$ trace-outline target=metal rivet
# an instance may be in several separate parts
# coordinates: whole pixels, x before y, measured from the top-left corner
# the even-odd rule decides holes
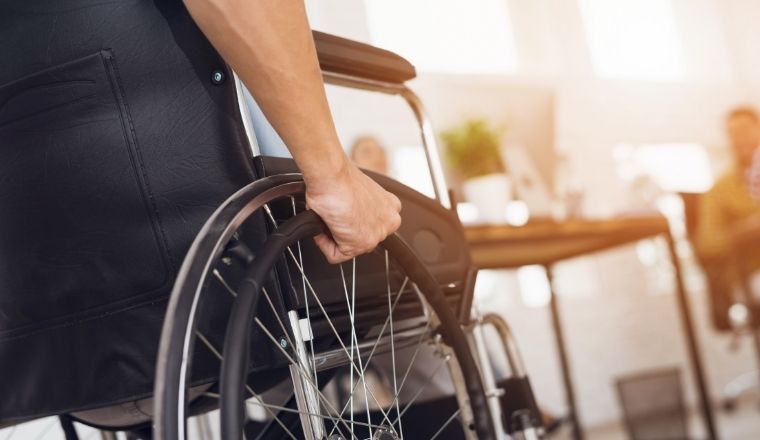
[[[211,76],[211,80],[214,85],[219,85],[223,83],[225,79],[225,75],[223,71],[217,69],[212,72]]]
[[[288,343],[285,337],[283,336],[279,338],[279,343],[282,348],[286,348],[288,345]]]

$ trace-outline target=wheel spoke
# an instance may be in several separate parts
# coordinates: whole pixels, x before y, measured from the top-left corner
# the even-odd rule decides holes
[[[361,363],[361,356],[359,352],[359,366],[355,364],[353,353],[347,349],[335,326],[310,282],[306,274],[302,264],[302,259],[297,259],[291,247],[287,246],[287,252],[300,273],[305,287],[304,292],[304,297],[308,302],[307,290],[314,298],[319,308],[344,352],[348,358],[352,369],[355,369],[359,375],[364,386],[365,394],[365,406],[367,409],[367,417],[370,418],[369,407],[369,396],[373,400],[382,414],[384,419],[390,423],[390,418],[370,388],[367,387],[364,375],[365,368]],[[352,293],[353,300],[352,305],[353,312],[349,312],[353,318],[355,307],[356,265],[356,260],[354,257],[353,262]],[[264,209],[273,225],[277,228],[278,224],[275,219],[269,206],[265,204]],[[352,334],[353,338],[352,343],[359,343],[356,339],[354,323],[352,319]],[[307,319],[310,323],[309,314],[310,308],[306,301]],[[313,337],[311,342],[312,352],[312,356],[314,356],[313,347]],[[311,362],[315,372],[316,370],[315,363]],[[304,375],[303,369],[299,368],[301,375]],[[315,389],[320,389],[316,385]],[[353,417],[353,407],[351,411]],[[316,373],[314,376],[316,382]],[[343,411],[340,412],[342,417]],[[228,283],[224,284],[228,287]],[[314,382],[310,385],[314,386]]]
[[[356,332],[355,320],[356,298],[356,274],[357,260],[354,256],[352,259],[352,278],[351,297],[350,310],[352,347],[355,343],[358,351],[358,338]],[[362,365],[361,353],[359,351],[357,354],[360,370],[360,378],[362,382],[364,390],[365,406],[368,421],[371,421],[368,397],[370,393],[367,386],[365,373],[366,367]],[[372,396],[375,401],[385,420],[389,420],[387,414],[383,411],[382,407],[373,394]],[[353,405],[349,408],[353,419]],[[370,438],[374,437],[373,436],[371,427],[369,431]],[[369,364],[367,361],[367,367]]]
[[[317,304],[333,333],[340,345],[345,355],[348,357],[351,368],[355,368],[360,377],[363,377],[363,371],[359,369],[344,343],[337,330],[325,309],[322,303],[305,274],[304,275],[308,290],[314,298]],[[385,418],[388,418],[386,413],[382,410],[382,406],[369,388],[367,388],[367,394],[373,399],[380,409]],[[288,250],[289,254],[301,273],[303,273],[303,269],[299,266],[291,249],[289,247]]]
[[[275,307],[266,287],[262,287],[261,289],[273,314],[279,325],[282,331],[284,336],[288,342],[292,346],[293,341],[290,337],[289,331],[286,328],[280,317],[280,315]],[[214,269],[213,273],[225,288],[233,297],[237,297],[237,293],[231,288],[229,284],[220,273],[217,269]]]
[[[342,263],[339,265],[347,306],[347,308],[351,325],[351,351],[350,355],[353,359],[355,346],[354,342],[357,340],[356,336],[352,303],[349,297],[345,274]],[[354,413],[353,408],[353,394],[355,389],[354,382],[354,372],[353,368],[349,368],[350,378],[350,386],[351,390],[349,394],[349,398],[347,404],[350,409],[350,417],[352,429],[352,436],[353,434]],[[361,365],[361,353],[358,353],[360,363]],[[344,406],[340,415],[345,411],[346,407]],[[333,431],[329,433],[332,435]]]
[[[309,305],[308,296],[306,292],[306,279],[305,270],[301,270],[302,287],[306,312],[307,322],[311,323],[310,309]],[[300,240],[297,243],[299,265],[302,269],[305,267],[303,261],[302,250]],[[314,338],[312,333],[309,338],[309,342],[312,358],[314,360]],[[295,199],[296,198],[290,196],[293,217],[297,214]],[[312,361],[313,376],[315,381],[318,381],[315,363]],[[309,330],[311,334],[311,328]]]
[[[390,278],[389,257],[387,250],[384,251],[385,263],[386,281],[387,291],[388,309],[390,325],[390,337],[392,366],[392,377],[394,392],[394,396],[398,396],[399,391],[398,390],[396,372],[395,344],[394,339],[393,310],[391,296]],[[398,421],[399,433],[403,439],[403,433],[402,424],[399,415],[400,414],[399,410],[398,399],[394,397],[396,401],[396,410]],[[391,407],[390,412],[393,406],[393,405],[391,402]]]
[[[323,403],[328,410],[336,414],[338,414],[337,410],[332,405],[323,393],[319,389],[311,378],[303,370],[299,363],[293,359],[291,355],[282,347],[267,328],[263,324],[258,317],[254,318],[254,319],[258,326],[262,329],[272,342],[293,366],[298,369],[303,377],[317,392],[318,397]],[[348,428],[344,420],[339,415],[338,417],[343,424]]]
[[[389,323],[390,314],[386,319],[373,345],[372,349],[368,355],[365,366],[361,371],[362,376],[363,376],[372,359]],[[405,288],[410,278],[406,277],[397,293],[396,297],[392,306],[392,310],[395,310],[396,306],[405,290]],[[345,287],[345,274],[341,265],[341,272],[344,282],[344,287],[346,291],[346,298],[348,303],[348,298],[347,287]],[[358,380],[356,384],[352,384],[352,388],[349,395],[352,397],[359,383]],[[344,405],[341,411],[341,416],[349,406],[352,401],[352,399]],[[381,410],[385,416],[385,419],[390,423],[389,418],[385,412]],[[419,344],[422,340],[425,334],[425,331],[420,336]],[[379,408],[382,407],[376,399],[375,400]],[[359,351],[358,355],[361,360],[361,354]],[[349,314],[353,313],[349,307]],[[426,325],[426,329],[430,326],[429,325]],[[353,325],[351,330],[354,330]],[[349,370],[353,373],[352,369]]]
[[[223,361],[223,356],[213,345],[200,331],[196,331],[196,335],[213,354],[217,357],[220,362]],[[279,419],[271,410],[267,410],[273,418],[286,432],[292,439],[297,440],[297,438],[292,433]],[[245,388],[253,397],[259,400],[263,401],[259,395],[253,391],[253,390],[250,386],[246,384]]]
[[[462,409],[457,409],[447,420],[431,438],[430,440],[435,440],[444,430],[460,413]]]
[[[397,411],[397,417],[401,418],[400,417],[401,412],[398,412],[400,391],[404,389],[404,386],[419,353],[420,349],[423,345],[422,343],[424,338],[427,334],[427,330],[429,330],[430,323],[428,322],[426,325],[426,331],[421,334],[414,352],[409,363],[400,384],[399,389],[394,396],[391,406],[396,405]]]
[[[246,405],[267,407],[273,410],[275,410],[297,414],[301,414],[305,415],[318,417],[327,420],[335,422],[340,420],[336,418],[332,417],[300,410],[277,405],[265,403],[262,401],[256,401],[256,402],[248,400],[246,403]],[[357,421],[356,423],[357,425],[375,428],[381,428],[382,426],[378,425],[374,425],[367,423]],[[218,399],[218,394],[216,396]]]
[[[339,342],[343,350],[348,357],[353,367],[356,368],[353,356],[349,353],[344,344],[333,323],[311,285],[305,272],[301,255],[301,251],[300,242],[298,242],[299,258],[296,258],[292,249],[289,245],[287,251],[291,259],[300,272],[301,278],[303,285],[304,304],[306,309],[307,321],[311,324],[310,313],[309,300],[307,292],[307,288],[314,297],[320,309],[327,320],[335,336]],[[269,205],[265,203],[264,208],[266,213],[275,228],[279,227],[278,223],[274,217]],[[316,368],[315,362],[313,362],[314,357],[313,334],[310,343],[314,381],[317,381]],[[291,205],[295,216],[295,202],[291,196]],[[291,287],[295,294],[297,291],[290,281]],[[289,276],[289,280],[293,279]],[[303,371],[300,373],[303,375]]]
[[[399,415],[396,421],[394,421],[394,424],[401,418],[419,397],[424,389],[432,382],[432,380],[445,363],[446,362],[441,362],[435,369],[428,377],[424,384],[417,392],[410,401],[406,404],[404,408]],[[444,358],[444,361],[448,361],[448,358]]]
[[[214,268],[213,271],[214,276],[216,277],[225,288],[228,292],[228,293],[234,297],[237,297],[237,293],[227,282],[218,270],[218,269]]]
[[[258,314],[245,318],[254,320],[256,347],[274,355],[277,365],[289,365],[290,375],[284,385],[297,385],[294,398],[290,391],[276,387],[259,395],[253,390],[278,384],[285,377],[275,376],[267,382],[244,380],[246,419],[261,422],[261,432],[294,439],[303,434],[296,423],[303,424],[304,434],[309,436],[315,426],[315,435],[330,438],[337,434],[344,438],[368,440],[385,431],[404,439],[403,416],[416,413],[417,404],[438,389],[438,378],[444,366],[458,366],[456,355],[468,355],[443,344],[437,326],[457,341],[461,339],[461,330],[448,321],[441,322],[437,305],[442,293],[433,286],[423,294],[414,282],[434,282],[424,270],[424,263],[413,260],[414,255],[394,238],[388,244],[390,251],[380,248],[371,257],[361,258],[362,272],[358,272],[358,259],[351,259],[350,276],[346,265],[338,265],[341,279],[337,280],[329,272],[313,277],[325,262],[311,259],[315,250],[300,226],[313,225],[314,216],[303,215],[302,182],[299,186],[286,187],[251,201],[233,217],[233,211],[219,219],[225,222],[223,233],[212,230],[212,237],[237,237],[242,223],[256,210],[263,215],[265,231],[274,231],[269,222],[284,233],[279,224],[295,227],[286,246],[275,240],[267,240],[265,248],[271,266],[256,268],[263,284],[275,283],[277,289],[272,294],[262,287],[270,311],[260,307]],[[217,279],[221,286],[210,286],[212,291],[224,290],[235,299],[242,266],[250,265],[249,253],[233,263],[230,255],[239,253],[238,242],[227,243],[227,253],[219,257],[226,243],[220,240],[200,253],[216,260],[203,262],[205,273]],[[434,414],[429,432],[435,431],[430,440],[444,437],[456,418],[472,421],[470,407],[483,411],[472,386],[463,391],[454,377],[458,405],[448,415]],[[213,332],[213,343],[193,325],[184,330],[185,341],[190,341],[194,331],[196,344],[203,344],[221,361],[225,354],[213,347],[223,335]],[[340,389],[336,399],[327,381],[337,371],[334,381]],[[199,293],[209,285],[188,284],[186,298],[193,287]],[[397,267],[395,251],[411,264]],[[383,277],[380,258],[384,258],[385,291],[378,281]],[[221,308],[207,302],[211,313],[217,314]],[[197,319],[196,302],[192,303],[191,319]],[[346,305],[336,284],[342,281]],[[182,357],[183,367],[191,360],[186,351]],[[227,307],[229,299],[223,297],[219,306]],[[266,347],[265,338],[274,344],[275,350]],[[203,357],[213,366],[214,359],[207,354]],[[218,394],[209,392],[203,395],[218,398]],[[187,416],[180,410],[180,423]],[[433,358],[428,361],[428,350],[433,352]],[[467,405],[468,392],[473,403]]]
[[[320,310],[326,319],[333,333],[352,364],[354,361],[329,316],[315,292],[302,266],[296,257],[290,246],[286,248],[288,254],[300,273],[302,280],[315,300]],[[275,227],[279,226],[271,211],[268,205],[264,205],[265,211]],[[304,295],[306,295],[306,290],[304,290]],[[307,306],[307,313],[309,309]],[[357,367],[353,365],[355,369]]]
[[[350,362],[352,368],[356,369],[360,376],[363,377],[363,371],[356,365],[353,357],[347,348],[328,313],[325,309],[321,301],[316,293],[303,268],[299,263],[291,247],[287,246],[287,252],[300,273],[303,281],[311,294],[314,298],[316,303],[326,320],[333,333]],[[273,215],[269,206],[265,204],[264,207],[269,218],[275,227],[279,226]],[[355,289],[355,257],[353,261],[354,265],[353,284],[352,289]],[[381,406],[373,394],[372,396],[379,407]],[[365,393],[365,396],[372,393]],[[353,330],[353,322],[352,327]]]

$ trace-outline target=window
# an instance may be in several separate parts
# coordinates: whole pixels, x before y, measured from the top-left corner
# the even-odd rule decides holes
[[[703,145],[692,143],[655,143],[637,144],[621,143],[614,146],[613,153],[618,166],[618,175],[626,181],[632,182],[641,176],[646,176],[650,179],[661,189],[668,192],[705,192],[711,188],[714,180],[708,153]]]
[[[594,70],[598,76],[607,78],[641,80],[677,80],[683,76],[682,55],[671,0],[579,0],[580,8]]]
[[[539,265],[534,265],[530,266],[524,266],[517,269],[517,275],[522,303],[527,307],[543,307],[550,303],[551,295],[551,287],[544,267]]]
[[[393,148],[391,155],[392,171],[393,177],[408,186],[432,198],[436,195],[433,186],[427,163],[427,159],[425,155],[425,151],[421,145],[416,145],[410,146],[400,145]]]
[[[463,73],[509,73],[515,71],[517,64],[517,57],[512,34],[512,29],[506,0],[481,0],[476,5],[466,0],[365,0],[369,27],[372,44],[398,53],[406,58],[422,72]]]

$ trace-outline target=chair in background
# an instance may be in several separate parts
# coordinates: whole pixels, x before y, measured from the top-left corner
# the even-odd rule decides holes
[[[712,324],[718,332],[732,332],[732,337],[730,347],[732,351],[737,349],[741,336],[751,334],[752,330],[749,324],[749,311],[741,296],[736,294],[734,289],[725,276],[724,266],[704,259],[695,252],[695,258],[703,271],[706,279],[708,294],[708,303]],[[727,410],[733,410],[739,398],[747,392],[760,390],[760,371],[752,370],[737,377],[730,381],[724,388],[722,405]],[[698,227],[698,220],[699,204],[702,193],[680,193],[684,208],[684,216],[687,235],[692,247],[696,249],[695,240]],[[755,316],[760,316],[760,307],[755,305],[752,311]],[[756,350],[760,350],[757,346],[753,345]]]
[[[684,439],[689,438],[687,415],[681,382],[681,371],[677,368],[669,368],[661,370],[646,372],[623,377],[616,380],[616,386],[624,417],[626,427],[630,440],[647,440]]]

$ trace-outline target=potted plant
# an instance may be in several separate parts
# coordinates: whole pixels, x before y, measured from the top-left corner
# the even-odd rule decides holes
[[[482,220],[489,223],[505,222],[506,205],[511,198],[511,186],[501,158],[501,143],[503,130],[493,128],[485,119],[470,119],[455,128],[442,132],[440,136],[445,148],[445,157],[448,164],[463,180],[462,188],[465,199],[476,207]]]

